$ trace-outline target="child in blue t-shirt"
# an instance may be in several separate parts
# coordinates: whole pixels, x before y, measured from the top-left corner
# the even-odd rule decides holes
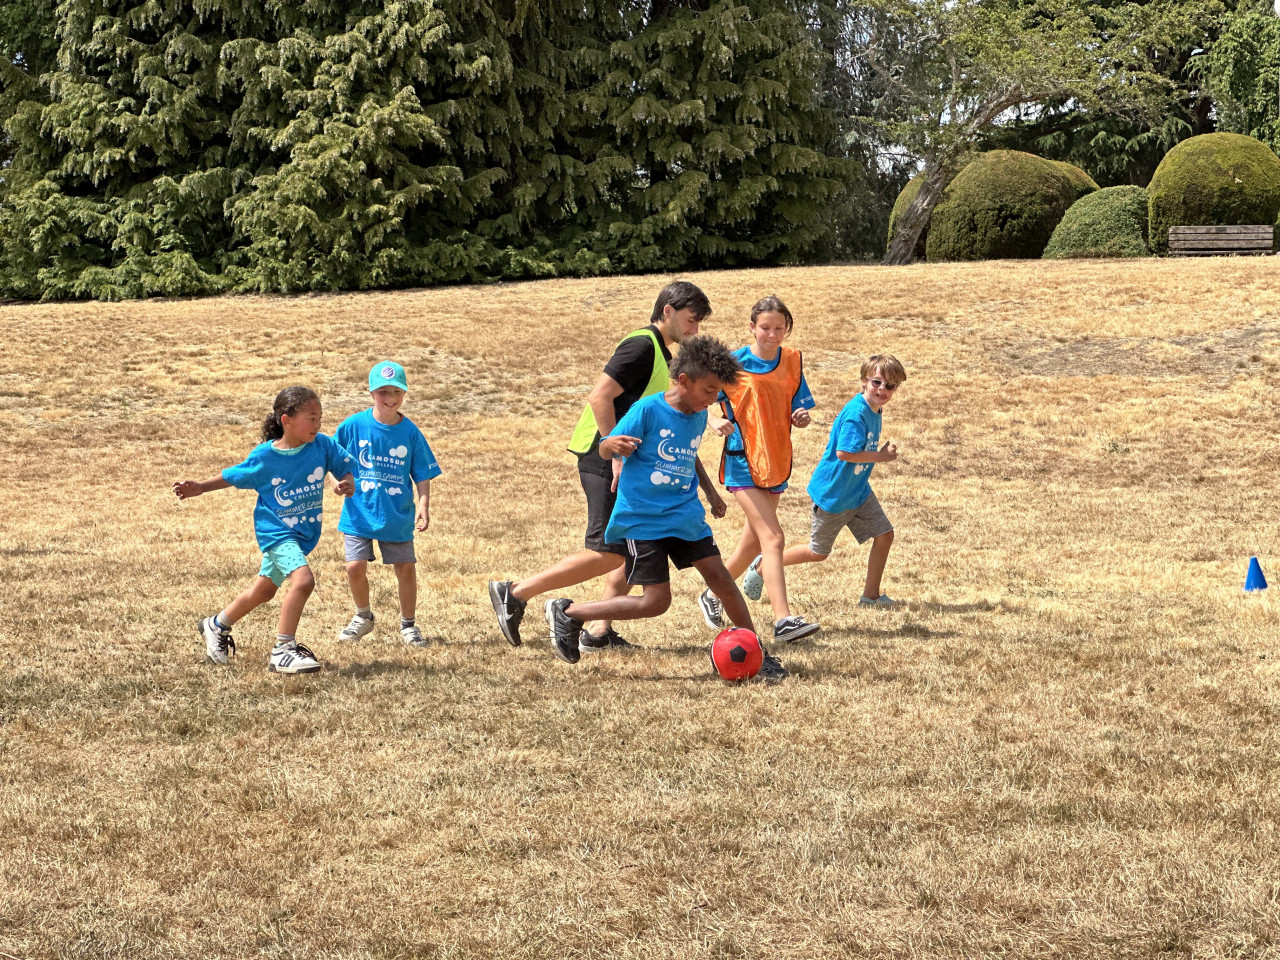
[[[354,458],[330,438],[319,433],[322,416],[321,400],[312,389],[297,385],[280,391],[262,428],[263,440],[241,464],[224,469],[217,477],[204,481],[180,481],[173,484],[173,492],[181,500],[228,487],[256,490],[258,497],[254,512],[255,536],[264,555],[257,580],[224,610],[199,622],[198,631],[206,645],[206,656],[216,664],[226,665],[235,647],[230,628],[259,605],[271,599],[287,578],[292,584],[281,606],[276,642],[269,660],[268,670],[285,674],[312,673],[321,667],[311,650],[296,642],[296,631],[305,603],[313,591],[315,582],[306,558],[318,542],[322,526],[324,479],[326,472],[340,478],[335,491],[349,497],[354,490]]]
[[[642,586],[641,596],[626,595],[588,603],[577,603],[565,598],[549,600],[545,608],[556,656],[575,664],[580,658],[579,637],[584,621],[641,619],[660,615],[671,605],[670,562],[680,570],[693,566],[722,602],[724,612],[735,625],[755,632],[745,601],[723,562],[698,497],[698,449],[707,424],[707,409],[725,385],[734,383],[743,369],[724,345],[710,336],[697,336],[685,340],[669,368],[670,384],[667,391],[638,400],[599,446],[600,457],[626,459],[618,480],[617,499],[603,538],[607,544],[626,544],[625,569],[627,584]],[[780,662],[767,654],[760,673],[771,680],[786,677]]]
[[[421,430],[399,411],[407,392],[407,377],[401,364],[385,360],[373,366],[367,379],[373,406],[346,419],[335,432],[335,440],[357,456],[355,495],[345,501],[338,527],[344,535],[347,576],[357,613],[338,635],[340,640],[354,641],[374,630],[366,565],[374,559],[374,543],[377,539],[383,563],[392,565],[398,582],[401,637],[413,647],[426,646],[426,641],[416,624],[416,559],[413,539],[415,530],[424,532],[429,526],[430,481],[442,472]]]
[[[894,607],[895,601],[881,591],[881,580],[895,533],[869,483],[874,464],[892,462],[898,456],[894,443],[879,449],[882,410],[906,378],[904,367],[896,358],[888,354],[871,356],[861,367],[862,391],[846,404],[832,425],[826,449],[806,488],[813,502],[810,545],[788,547],[783,556],[784,565],[825,561],[830,554],[839,531],[847,527],[860,544],[872,539],[865,584],[859,605],[883,608]]]

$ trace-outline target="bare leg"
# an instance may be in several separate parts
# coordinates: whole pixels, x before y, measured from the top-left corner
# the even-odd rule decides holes
[[[786,549],[783,554],[783,566],[790,566],[799,564],[825,561],[830,554],[818,554],[812,551],[808,545],[796,545]]]
[[[868,598],[875,599],[881,595],[881,580],[891,546],[894,539],[893,530],[873,538],[863,595]]]
[[[744,519],[743,529],[736,547],[728,559],[724,561],[729,573],[735,580],[741,577],[746,571],[751,562],[761,552],[759,541],[748,517]],[[735,498],[739,496],[739,492],[735,492]]]
[[[392,564],[397,579],[400,614],[402,619],[415,619],[417,589],[416,574],[416,563],[412,562]]]
[[[564,611],[569,617],[584,621],[603,621],[645,619],[660,615],[669,608],[671,600],[670,582],[661,584],[644,585],[640,596],[622,595],[614,598],[582,603],[573,603]]]
[[[346,568],[347,578],[354,603],[357,609],[367,609],[370,605],[370,589],[367,574],[367,560],[347,561]]]
[[[606,574],[622,566],[624,559],[621,555],[588,550],[584,550],[564,558],[553,566],[529,578],[515,583],[511,590],[516,599],[526,602],[543,593],[579,584]]]
[[[777,517],[777,497],[761,489],[735,490],[734,495],[745,514],[749,525],[759,543],[762,559],[760,572],[765,582],[775,622],[791,616],[783,570],[783,552],[785,544],[785,537]],[[728,566],[728,572],[736,579],[737,574]]]
[[[693,565],[702,576],[707,585],[720,600],[725,613],[736,626],[756,632],[746,602],[732,577],[719,555],[702,559]]]
[[[224,625],[229,627],[240,620],[258,606],[272,599],[277,592],[277,588],[270,578],[259,576],[251,586],[244,591],[223,610],[219,616]]]
[[[315,580],[310,567],[305,565],[292,571],[287,579],[289,587],[281,606],[277,633],[284,635],[295,635],[306,602],[314,590]]]
[[[626,582],[625,563],[612,570],[606,577],[605,589],[602,593],[601,600],[611,600],[617,597],[629,595],[631,588]],[[585,627],[594,637],[603,637],[611,627],[611,620],[597,620],[585,623]]]

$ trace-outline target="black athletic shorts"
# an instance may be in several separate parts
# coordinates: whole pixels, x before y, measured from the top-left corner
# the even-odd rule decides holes
[[[712,536],[695,541],[689,541],[674,537],[669,537],[656,540],[626,540],[626,582],[631,585],[654,585],[670,582],[669,562],[674,563],[677,569],[685,569],[708,557],[721,555]]]
[[[610,462],[601,459],[598,454],[592,453],[580,457],[579,478],[587,500],[588,519],[584,543],[586,549],[598,552],[626,555],[625,544],[605,544],[604,535],[616,501],[616,494],[612,490],[612,467]],[[606,476],[593,469],[596,465],[588,461],[589,456],[601,462],[610,473]],[[583,461],[587,461],[588,469],[583,469]]]

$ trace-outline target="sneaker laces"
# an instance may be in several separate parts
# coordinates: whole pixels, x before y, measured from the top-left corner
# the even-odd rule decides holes
[[[234,654],[236,647],[235,642],[230,632],[220,633],[217,645],[219,650],[225,653]]]
[[[318,663],[318,659],[310,649],[301,643],[295,643],[291,650],[301,657],[306,657]]]

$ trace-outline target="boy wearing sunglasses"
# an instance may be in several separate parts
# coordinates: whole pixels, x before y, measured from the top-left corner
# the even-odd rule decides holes
[[[832,425],[826,449],[806,488],[813,502],[810,545],[789,547],[784,553],[783,566],[827,560],[839,532],[847,527],[860,544],[872,539],[864,590],[859,605],[886,609],[896,603],[881,591],[881,579],[894,536],[893,527],[868,483],[875,464],[891,462],[897,458],[896,446],[890,443],[880,450],[881,411],[907,376],[898,359],[887,354],[871,356],[861,367],[860,376],[863,390],[845,405]]]

